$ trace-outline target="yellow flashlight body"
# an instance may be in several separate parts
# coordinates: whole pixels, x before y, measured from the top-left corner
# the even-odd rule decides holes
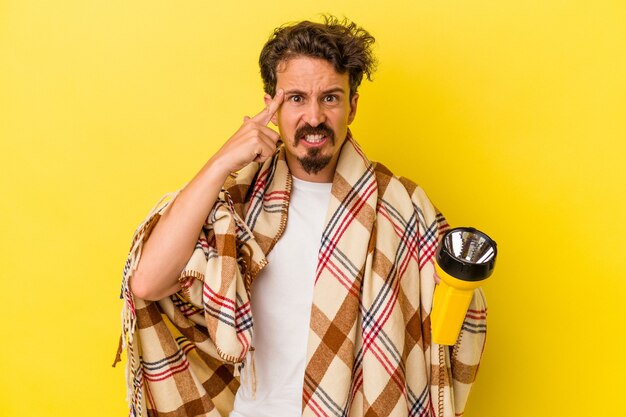
[[[454,345],[458,337],[473,295],[474,290],[480,286],[481,281],[466,281],[458,279],[448,274],[441,269],[439,265],[435,262],[435,267],[440,280],[435,289],[431,314],[431,330],[433,341],[438,344],[443,345]]]

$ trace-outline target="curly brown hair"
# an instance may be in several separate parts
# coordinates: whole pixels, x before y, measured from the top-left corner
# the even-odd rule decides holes
[[[304,56],[323,59],[331,63],[336,71],[341,74],[349,73],[350,98],[356,93],[364,74],[370,82],[377,63],[370,48],[375,40],[367,31],[347,19],[340,20],[333,16],[325,15],[323,23],[304,21],[294,24],[282,26],[276,29],[262,49],[259,60],[260,70],[264,85],[264,91],[273,97],[276,93],[277,73],[278,64],[299,56]]]

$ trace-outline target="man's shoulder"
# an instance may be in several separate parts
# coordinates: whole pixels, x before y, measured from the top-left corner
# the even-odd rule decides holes
[[[379,195],[383,195],[390,184],[394,187],[403,187],[409,195],[413,195],[419,187],[417,183],[405,177],[395,175],[387,166],[380,162],[372,162],[374,169],[379,189]]]
[[[428,222],[435,221],[436,218],[442,217],[438,210],[429,198],[424,190],[417,183],[410,179],[405,177],[395,175],[392,171],[383,164],[379,162],[372,162],[376,178],[378,189],[379,204],[384,201],[384,204],[397,209],[401,207],[407,208],[411,207],[411,210],[417,210],[420,217],[424,216]]]

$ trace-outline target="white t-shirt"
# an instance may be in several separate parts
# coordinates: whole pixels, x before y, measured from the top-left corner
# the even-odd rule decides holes
[[[255,279],[251,292],[251,304],[254,323],[254,336],[256,379],[256,396],[253,400],[247,370],[242,370],[240,387],[236,394],[234,408],[229,417],[299,417],[302,412],[302,394],[314,280],[322,232],[331,193],[331,183],[315,183],[303,181],[294,177],[286,229],[268,256],[268,264]]]

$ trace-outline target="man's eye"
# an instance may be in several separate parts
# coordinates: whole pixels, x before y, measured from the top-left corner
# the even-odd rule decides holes
[[[296,102],[301,102],[302,100],[302,96],[296,95],[294,95],[289,98],[291,100],[289,101]]]
[[[325,96],[323,100],[325,102],[336,102],[337,100],[337,96],[333,95],[328,95],[330,96]]]

